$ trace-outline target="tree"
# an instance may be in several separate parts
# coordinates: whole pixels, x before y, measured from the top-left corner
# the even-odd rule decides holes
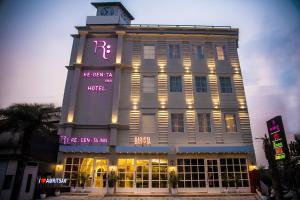
[[[9,132],[13,134],[17,132],[21,132],[22,134],[19,143],[21,147],[21,154],[19,158],[13,189],[11,199],[18,199],[19,193],[26,164],[26,162],[32,159],[30,154],[31,146],[30,142],[32,138],[33,134],[47,134],[56,133],[57,129],[55,125],[51,120],[53,114],[59,110],[52,104],[26,104],[14,104],[4,109],[0,109],[0,117],[1,121],[0,126],[0,133]]]

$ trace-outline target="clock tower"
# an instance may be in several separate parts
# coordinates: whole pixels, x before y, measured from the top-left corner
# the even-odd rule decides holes
[[[122,24],[131,24],[131,20],[134,20],[134,18],[124,6],[119,2],[108,2],[102,3],[94,2],[91,4],[97,8],[97,12],[96,16],[89,16],[88,15],[86,24],[89,25],[103,25]]]

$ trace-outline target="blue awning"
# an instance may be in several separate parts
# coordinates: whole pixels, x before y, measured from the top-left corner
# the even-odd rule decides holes
[[[251,145],[247,145],[243,146],[200,146],[178,147],[178,153],[249,153],[254,152],[253,146]]]
[[[108,153],[109,151],[109,150],[108,146],[93,146],[85,145],[87,146],[81,145],[59,145],[59,151],[62,152],[76,152],[93,153]]]
[[[169,147],[165,146],[117,146],[116,148],[116,152],[119,153],[168,153],[170,149]]]

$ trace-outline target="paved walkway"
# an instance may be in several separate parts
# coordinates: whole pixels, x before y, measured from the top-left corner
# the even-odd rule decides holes
[[[69,196],[61,195],[63,196],[55,197],[47,197],[47,199],[52,200],[256,200],[255,196],[253,195],[218,195],[220,196],[212,195],[213,196],[208,195],[191,197],[179,196],[174,197],[170,196],[157,196],[153,197],[145,196],[146,197],[141,196],[137,197],[136,196],[130,197],[132,196],[116,196],[108,197],[110,196],[105,197],[97,195],[76,196],[74,195]]]

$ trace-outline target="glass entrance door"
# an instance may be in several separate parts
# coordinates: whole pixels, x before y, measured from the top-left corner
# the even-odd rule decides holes
[[[149,160],[137,160],[136,163],[136,188],[149,188]]]
[[[104,188],[106,187],[107,179],[107,160],[96,160],[95,166],[94,183],[94,187],[97,188]]]

